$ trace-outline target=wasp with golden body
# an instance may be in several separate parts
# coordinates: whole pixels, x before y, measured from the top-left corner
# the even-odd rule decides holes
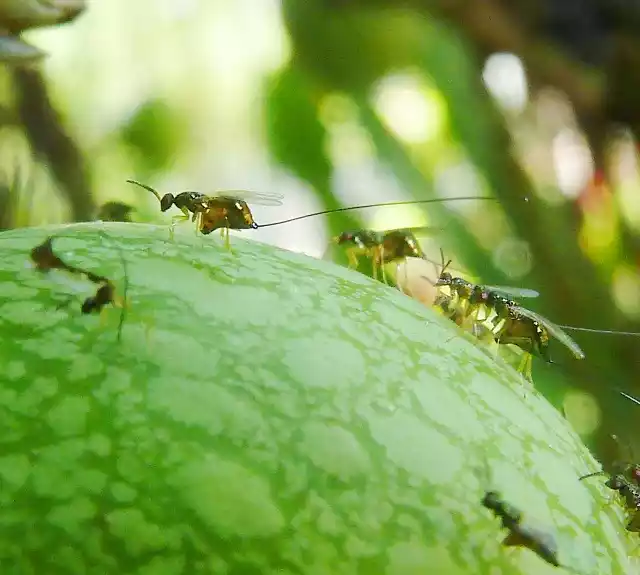
[[[383,231],[365,230],[347,231],[334,238],[332,242],[345,249],[349,263],[349,267],[354,268],[358,267],[360,257],[366,257],[371,259],[374,279],[378,279],[378,271],[381,272],[383,282],[387,283],[384,265],[396,262],[396,285],[401,289],[398,278],[398,269],[400,262],[409,257],[424,259],[425,255],[416,237],[414,232],[419,230],[426,231],[431,228],[424,227],[420,228],[408,228]]]
[[[131,179],[126,182],[139,186],[152,193],[159,200],[161,212],[165,212],[173,206],[179,208],[183,215],[174,217],[171,226],[171,237],[176,223],[190,219],[196,223],[196,231],[206,235],[216,230],[221,229],[221,235],[225,240],[225,247],[230,248],[229,230],[258,229],[258,225],[255,221],[247,202],[261,205],[274,206],[281,205],[283,196],[279,194],[272,194],[253,192],[245,190],[228,190],[206,195],[199,192],[185,191],[175,195],[168,193],[161,196],[154,188]]]

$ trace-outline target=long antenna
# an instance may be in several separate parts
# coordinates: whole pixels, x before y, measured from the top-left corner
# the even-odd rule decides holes
[[[389,202],[337,208],[333,209],[325,210],[303,215],[279,221],[258,225],[258,228],[262,228],[284,224],[316,216],[361,209],[402,205],[426,204],[452,201],[471,200],[490,200],[497,201],[497,198],[486,196],[462,196],[464,197],[444,198],[437,198],[422,200],[411,200],[395,202]]]
[[[159,201],[161,201],[161,198],[158,192],[153,188],[147,185],[132,179],[127,179],[126,182],[132,184],[136,185],[154,194]]]
[[[638,398],[633,397],[622,391],[618,390],[619,393],[624,397],[628,399],[637,404],[640,404],[640,400],[636,399]]]
[[[566,330],[581,331],[585,332],[606,334],[613,335],[618,335],[635,336],[640,337],[640,332],[631,332],[623,331],[607,330],[588,328],[579,327],[564,325],[558,325],[558,327]]]

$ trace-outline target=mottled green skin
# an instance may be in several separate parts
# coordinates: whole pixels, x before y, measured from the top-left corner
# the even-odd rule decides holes
[[[624,536],[624,513],[599,480],[579,484],[577,476],[599,468],[559,413],[510,369],[458,334],[456,326],[394,290],[353,271],[242,239],[232,238],[235,254],[225,252],[218,238],[197,238],[185,230],[169,243],[167,227],[115,223],[102,225],[115,239],[110,243],[87,225],[70,228],[54,246],[68,261],[113,278],[121,288],[122,268],[114,245],[120,245],[129,264],[131,304],[120,345],[115,338],[119,310],[109,309],[108,326],[100,328],[98,318],[79,315],[79,300],[72,312],[56,311],[50,283],[25,265],[29,251],[54,228],[0,233],[0,572],[26,574],[312,574],[421,575],[561,573],[527,550],[501,548],[499,523],[479,503],[485,489],[496,488],[538,523],[556,526],[561,560],[582,572],[601,575],[633,573],[627,559],[631,539]],[[493,479],[484,476],[484,453],[489,458]],[[144,333],[152,318],[149,341]]]

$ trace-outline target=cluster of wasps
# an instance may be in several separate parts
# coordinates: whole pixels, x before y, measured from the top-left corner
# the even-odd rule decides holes
[[[576,342],[565,333],[565,329],[586,330],[571,326],[560,326],[523,306],[516,298],[530,298],[539,295],[535,290],[474,284],[460,277],[455,277],[448,271],[451,261],[445,262],[441,251],[442,258],[440,274],[435,284],[439,291],[433,305],[447,317],[480,338],[489,338],[501,345],[515,345],[524,352],[518,370],[531,380],[532,355],[537,355],[549,363],[549,340],[553,337],[567,347],[577,360],[586,357]],[[269,227],[321,215],[359,209],[387,206],[468,200],[496,200],[491,197],[477,196],[381,203],[325,210],[266,224],[257,224],[248,203],[269,206],[282,205],[283,196],[279,194],[254,192],[246,190],[228,190],[207,194],[191,191],[161,194],[152,187],[132,179],[126,181],[151,193],[158,199],[162,213],[175,206],[183,213],[172,219],[169,236],[173,238],[176,223],[191,219],[195,224],[196,233],[207,235],[218,229],[227,248],[230,249],[229,230],[243,230]],[[371,261],[374,280],[380,275],[383,282],[387,283],[385,266],[396,263],[396,285],[402,291],[398,271],[400,264],[411,257],[429,261],[416,238],[416,232],[427,228],[405,228],[382,231],[366,230],[345,231],[333,239],[333,243],[344,248],[351,268],[358,268],[360,258],[366,257]],[[130,221],[131,208],[117,202],[108,202],[101,211],[101,219]],[[90,273],[66,265],[68,271],[72,269],[93,281]],[[109,284],[110,293],[114,293],[113,284]],[[106,303],[116,303],[112,296]],[[32,257],[42,271],[43,266]],[[105,298],[97,297],[100,303]]]
[[[537,355],[549,362],[549,341],[551,335],[566,346],[577,359],[585,358],[581,349],[559,326],[517,302],[514,297],[527,298],[539,295],[533,290],[474,284],[449,272],[451,260],[446,262],[441,251],[440,271],[433,285],[439,290],[433,305],[460,327],[468,328],[479,337],[488,336],[497,343],[516,345],[525,352],[519,370],[530,377],[532,356]],[[489,197],[468,197],[383,203],[321,211],[267,224],[256,224],[248,203],[276,206],[281,205],[283,197],[277,194],[264,194],[240,190],[220,192],[208,195],[190,191],[161,195],[154,188],[133,180],[126,181],[153,193],[159,202],[161,211],[166,213],[173,205],[183,213],[173,218],[170,230],[171,238],[177,222],[191,219],[196,225],[196,233],[207,235],[219,229],[226,248],[230,248],[229,229],[244,230],[277,225],[328,213],[372,207],[460,200],[493,200]],[[371,259],[374,279],[379,277],[387,284],[385,268],[387,264],[396,264],[396,286],[402,291],[398,271],[400,264],[408,258],[417,258],[428,261],[416,237],[416,227],[383,231],[364,230],[346,231],[332,240],[346,250],[350,268],[357,268],[361,257]],[[550,565],[573,570],[559,562],[557,545],[551,533],[524,522],[519,510],[503,500],[497,491],[487,490],[480,503],[500,520],[502,528],[508,530],[502,545],[529,549]],[[114,283],[107,278],[65,262],[53,251],[53,235],[32,250],[31,259],[39,273],[49,273],[56,269],[86,279],[95,286],[95,293],[83,301],[80,310],[82,314],[101,313],[108,304],[122,308],[118,336],[120,340],[127,297],[126,263],[121,255],[125,275],[124,298],[117,297]],[[580,480],[603,474],[608,476],[605,485],[620,494],[632,517],[626,529],[640,533],[640,464],[618,464],[610,474],[601,471],[584,475]],[[129,221],[130,207],[111,202],[100,219]],[[564,329],[583,329],[563,325]],[[640,402],[630,396],[622,394],[633,401]]]

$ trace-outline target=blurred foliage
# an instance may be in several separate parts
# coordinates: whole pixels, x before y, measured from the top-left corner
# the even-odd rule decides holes
[[[147,178],[156,172],[161,170],[175,158],[184,144],[184,129],[180,118],[174,112],[168,103],[160,100],[152,100],[146,102],[138,108],[128,122],[124,123],[120,130],[120,138],[131,153],[135,155],[135,161],[142,176]]]
[[[48,74],[45,68],[18,68],[0,77],[0,117],[9,125],[20,124],[30,152],[19,154],[21,167],[45,174],[26,194],[37,197],[29,213],[32,224],[58,217],[73,221],[95,218],[96,206],[109,201],[132,203],[143,217],[162,219],[152,198],[127,189],[124,178],[137,177],[173,192],[185,189],[245,188],[251,185],[284,187],[301,198],[311,189],[309,212],[355,203],[492,194],[499,202],[458,205],[444,202],[417,212],[446,229],[429,247],[438,246],[475,277],[488,284],[517,284],[541,291],[532,308],[560,324],[640,332],[640,239],[639,177],[635,147],[636,81],[640,51],[633,36],[639,22],[634,2],[606,5],[595,0],[560,4],[517,2],[450,3],[433,0],[407,0],[400,6],[387,0],[283,0],[280,14],[287,36],[272,28],[263,38],[258,35],[260,14],[238,4],[197,5],[163,18],[153,4],[96,3],[80,21],[56,32],[56,41],[74,46]],[[601,425],[590,438],[604,459],[613,458],[607,434],[637,436],[636,407],[615,394],[617,387],[640,396],[635,374],[638,339],[599,334],[575,333],[588,359],[574,362],[558,344],[552,351],[557,365],[534,364],[535,385],[559,406],[566,404],[575,389],[595,396],[602,411],[589,417]],[[394,125],[378,96],[401,77],[414,79],[442,109],[432,104],[426,120],[441,120],[430,136],[409,141]],[[528,102],[521,110],[506,109],[487,88],[484,65],[494,51],[518,55],[527,73]],[[555,136],[562,133],[587,139],[595,178],[571,194],[562,191],[553,161]],[[369,213],[347,212],[326,217],[328,235],[369,224]],[[12,186],[0,189],[1,222],[5,228],[24,224],[15,214]],[[302,228],[283,227],[278,240],[295,250],[313,231],[308,219]],[[258,65],[250,46],[272,46],[281,42],[291,50]],[[119,36],[83,53],[88,38]],[[77,88],[77,70],[91,71],[93,81]],[[137,54],[129,63],[117,58],[120,53]],[[543,108],[544,99],[555,101],[554,108]]]

